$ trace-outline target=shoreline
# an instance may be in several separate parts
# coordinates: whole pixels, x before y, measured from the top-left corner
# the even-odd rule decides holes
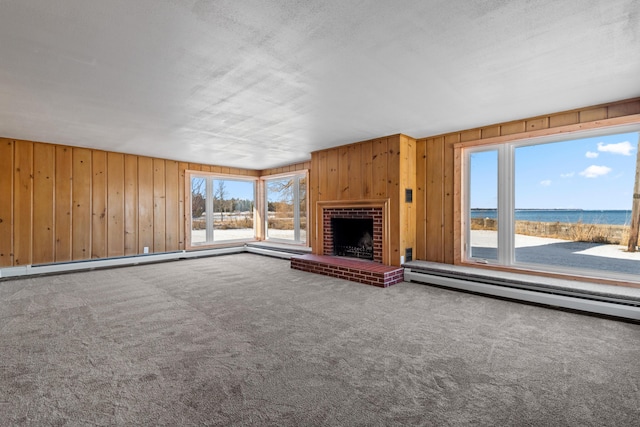
[[[551,238],[569,241],[606,244],[619,245],[626,245],[629,237],[629,225],[594,224],[584,223],[550,222],[519,220],[516,220],[514,230],[515,234],[544,238]],[[492,218],[471,218],[471,230],[478,230],[497,231],[497,220]]]

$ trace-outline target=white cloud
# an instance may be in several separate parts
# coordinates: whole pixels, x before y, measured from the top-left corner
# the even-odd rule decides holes
[[[597,158],[599,155],[599,153],[595,152],[587,151],[585,155],[588,158]]]
[[[544,180],[540,182],[540,185],[545,186],[550,186],[552,182],[551,180]]]
[[[560,175],[561,178],[570,178],[574,176],[575,174],[575,172],[571,172],[569,173],[565,173]]]
[[[587,178],[595,178],[608,174],[612,169],[606,166],[591,165],[583,171],[579,174]]]
[[[630,156],[633,150],[633,146],[627,141],[613,144],[604,144],[601,142],[598,143],[598,151],[603,152],[609,152],[615,154],[619,154],[627,156]]]

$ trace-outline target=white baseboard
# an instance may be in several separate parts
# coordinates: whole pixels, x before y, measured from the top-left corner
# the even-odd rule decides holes
[[[599,301],[596,296],[594,299],[553,294],[548,292],[521,289],[469,280],[440,276],[423,272],[413,271],[409,268],[405,268],[405,281],[410,281],[436,285],[451,288],[523,301],[570,309],[606,315],[635,320],[640,320],[640,308],[636,305],[606,301]]]

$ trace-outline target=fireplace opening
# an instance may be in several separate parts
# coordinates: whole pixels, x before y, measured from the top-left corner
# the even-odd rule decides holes
[[[370,260],[374,260],[373,219],[335,218],[331,218],[331,223],[333,239],[333,255],[338,256],[344,256]]]

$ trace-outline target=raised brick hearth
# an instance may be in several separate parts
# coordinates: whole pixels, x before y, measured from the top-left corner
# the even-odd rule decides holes
[[[400,267],[388,266],[374,262],[348,258],[313,255],[309,254],[307,255],[295,256],[291,258],[291,268],[313,273],[321,274],[375,286],[382,287],[387,287],[400,282],[404,281],[404,269]]]

